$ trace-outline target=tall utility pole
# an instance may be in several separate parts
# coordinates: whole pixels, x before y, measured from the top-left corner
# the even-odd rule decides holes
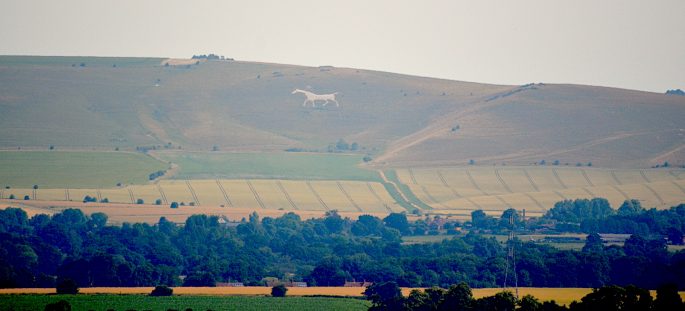
[[[516,270],[515,244],[514,241],[515,234],[514,231],[515,227],[514,216],[516,212],[509,214],[509,222],[510,228],[507,243],[507,258],[506,262],[504,280],[503,289],[507,290],[508,286],[508,275],[511,266],[514,279],[515,294],[517,299],[519,298],[518,285],[518,278]]]

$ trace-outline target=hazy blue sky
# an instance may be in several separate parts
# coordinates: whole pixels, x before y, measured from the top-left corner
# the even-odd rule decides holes
[[[330,65],[362,68],[469,81],[506,84],[520,84],[533,82],[593,84],[662,92],[669,88],[685,88],[685,0],[633,0],[445,1],[252,1],[121,1],[62,1],[0,0],[0,54],[189,57],[193,54],[215,53],[242,60],[311,65]]]

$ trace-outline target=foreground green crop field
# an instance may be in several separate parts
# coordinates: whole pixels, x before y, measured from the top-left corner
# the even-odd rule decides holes
[[[218,152],[192,153],[159,152],[159,157],[165,160],[173,162],[180,166],[180,172],[174,177],[179,179],[224,178],[268,178],[291,179],[349,180],[381,181],[375,172],[357,167],[361,162],[362,155],[323,154],[303,153],[222,153]]]
[[[370,302],[361,299],[347,298],[305,297],[293,297],[279,298],[259,296],[187,296],[153,297],[140,295],[10,295],[0,295],[0,310],[43,310],[46,304],[64,300],[68,301],[74,311],[87,310],[166,310],[170,309],[179,310],[185,310],[189,308],[193,310],[330,310],[367,310]]]
[[[147,183],[149,174],[156,171],[166,169],[168,165],[143,154],[122,152],[104,152],[76,151],[72,152],[54,151],[0,151],[0,187],[10,186],[14,188],[29,188],[36,184],[41,188],[113,188],[120,182],[124,184],[136,184]]]

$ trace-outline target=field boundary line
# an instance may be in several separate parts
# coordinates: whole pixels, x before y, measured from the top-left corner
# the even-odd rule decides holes
[[[69,190],[65,188],[65,197],[66,201],[70,201],[70,199]]]
[[[524,167],[522,170],[524,173],[524,174],[536,192],[538,192],[540,191],[538,187],[531,177],[528,172]]]
[[[583,187],[580,189],[582,189],[592,197],[592,198],[596,198],[597,197],[591,190],[590,191],[588,187]]]
[[[468,178],[474,187],[475,188],[485,195],[489,195],[489,194],[482,190],[476,182],[475,180],[468,169],[466,169],[464,170]]]
[[[308,187],[312,192],[321,205],[325,208],[326,211],[330,211],[330,209],[313,187],[311,184],[312,183],[308,180],[307,179],[306,184]]]
[[[358,205],[352,198],[339,181],[336,181],[336,183],[339,189],[350,202],[359,212],[363,212],[361,208]]]
[[[671,181],[674,185],[680,189],[684,194],[685,192],[685,188],[680,185],[676,182],[675,181]]]
[[[135,200],[134,194],[131,188],[127,188],[128,191],[130,196],[131,202],[131,204],[135,204],[136,203]]]
[[[32,189],[33,200],[36,200],[37,198],[37,189],[33,188],[35,189]]]
[[[102,200],[102,195],[100,189],[96,189],[96,195],[98,199],[98,202],[101,202]]]
[[[289,194],[286,190],[282,184],[280,180],[276,180],[276,183],[278,187],[284,195],[289,203],[295,210],[299,210],[299,209],[292,199]]]
[[[626,200],[630,200],[629,196],[624,191],[617,187],[617,185],[611,185],[612,189],[613,188],[622,194]]]
[[[555,168],[552,169],[553,175],[557,181],[564,189],[568,189],[568,187],[562,180],[558,174],[557,169]],[[584,175],[584,172],[581,168],[581,173],[582,171]],[[585,178],[587,179],[587,175]]]
[[[409,171],[410,178],[413,184],[418,184],[416,180],[412,169],[410,168],[408,168],[408,173]]]
[[[446,182],[446,180],[440,171],[441,170],[436,170],[436,172],[443,185],[451,191],[454,196],[458,199],[462,198],[462,196]]]
[[[169,203],[165,194],[165,193],[162,188],[160,184],[161,183],[156,183],[157,189],[160,194],[164,204],[169,204]]]
[[[589,186],[593,187],[595,186],[589,178],[589,177],[584,169],[580,169],[581,173],[585,180],[588,184]]]
[[[623,185],[623,184],[618,178],[615,173],[615,170],[612,170],[611,169],[610,174],[615,181],[616,181],[618,185]]]
[[[640,173],[643,178],[647,183],[651,183],[652,182],[646,175],[644,171],[645,170],[640,170]]]
[[[383,201],[373,188],[370,183],[371,182],[366,182],[367,187],[375,198],[390,212],[392,213],[392,209]]]
[[[529,193],[522,193],[534,202],[542,211],[546,211],[546,210],[540,202],[536,199]]]
[[[654,196],[658,199],[658,200],[661,205],[665,205],[665,201],[662,198],[649,184],[645,183],[646,184],[641,184],[655,195]]]
[[[554,193],[560,197],[563,199],[561,200],[569,200],[568,197],[567,197],[558,191],[554,190],[553,193]]]
[[[258,194],[255,189],[253,185],[249,179],[245,179],[246,182],[250,190],[258,203],[262,209],[266,209],[266,207]]]
[[[670,169],[669,174],[673,176],[678,180],[681,180],[682,179],[680,175],[682,174],[676,174],[676,171],[675,170],[671,170]]]
[[[0,199],[3,199],[3,196],[4,192],[1,188],[0,190]]]
[[[513,192],[508,185],[503,179],[500,174],[500,169],[495,169],[494,171],[496,176],[499,181],[503,186],[507,192],[512,193],[514,193]]]
[[[201,204],[189,180],[186,179],[185,181],[188,188],[191,194],[196,205],[201,205]]]
[[[233,205],[227,193],[224,188],[219,179],[215,179],[216,183],[222,194],[225,200],[229,207],[233,207]]]

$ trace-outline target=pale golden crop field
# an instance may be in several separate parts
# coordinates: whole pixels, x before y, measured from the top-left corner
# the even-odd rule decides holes
[[[542,214],[560,200],[581,198],[604,197],[616,208],[626,199],[637,199],[646,207],[666,208],[685,202],[685,171],[681,169],[603,169],[584,167],[547,166],[543,167],[470,167],[411,168],[397,169],[397,176],[419,199],[433,208],[435,213],[452,214],[458,217],[476,209],[483,209],[487,214],[498,215],[507,208],[526,209],[526,215],[537,216]]]

